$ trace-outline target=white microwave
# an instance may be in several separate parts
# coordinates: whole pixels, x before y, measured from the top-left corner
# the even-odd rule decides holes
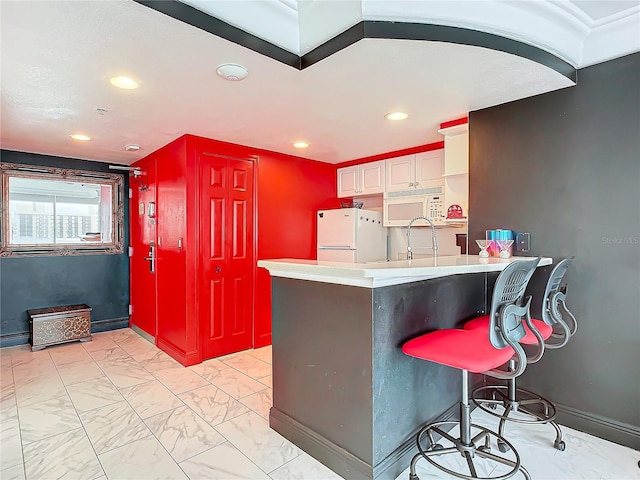
[[[408,195],[396,196],[385,193],[383,201],[383,225],[386,227],[406,227],[413,218],[420,216],[425,216],[431,219],[435,225],[446,225],[446,216],[444,208],[444,193],[436,194]]]

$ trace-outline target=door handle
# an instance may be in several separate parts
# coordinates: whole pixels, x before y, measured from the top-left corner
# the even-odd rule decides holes
[[[222,271],[222,267],[221,266],[217,266],[216,268],[215,266],[215,273],[220,273]]]
[[[142,258],[146,261],[150,261],[150,273],[154,274],[155,272],[155,247],[152,245],[150,245],[149,251],[149,255],[150,256]]]

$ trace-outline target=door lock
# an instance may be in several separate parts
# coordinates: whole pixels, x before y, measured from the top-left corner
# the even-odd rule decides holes
[[[220,273],[222,271],[222,267],[221,266],[217,266],[215,269],[215,273]]]
[[[148,257],[146,257],[142,258],[146,261],[150,261],[150,273],[155,273],[155,247],[153,243],[154,242],[150,242]]]

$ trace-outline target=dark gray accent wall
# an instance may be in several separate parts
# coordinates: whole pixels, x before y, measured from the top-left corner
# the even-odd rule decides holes
[[[532,255],[552,256],[555,260],[574,255],[576,259],[568,274],[569,289],[567,302],[580,323],[578,332],[564,349],[546,352],[541,362],[528,368],[519,383],[558,403],[561,411],[560,422],[640,449],[640,211],[640,54],[634,54],[578,71],[578,86],[475,112],[470,113],[470,182],[469,245],[475,245],[473,239],[484,238],[485,228],[505,228],[532,233]],[[532,279],[533,291],[540,292],[547,276],[538,274]],[[541,299],[537,296],[533,313],[539,314]]]
[[[129,285],[129,261],[127,253],[112,255],[44,256],[0,258],[0,346],[23,344],[29,342],[29,324],[28,309],[84,303],[92,307],[92,332],[125,327],[128,323]],[[104,163],[2,150],[0,162],[36,165],[115,173]],[[128,202],[125,201],[125,253],[129,244],[128,231]],[[128,177],[125,175],[125,194],[128,190]]]

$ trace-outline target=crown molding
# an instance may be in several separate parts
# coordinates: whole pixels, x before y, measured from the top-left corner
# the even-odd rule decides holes
[[[594,28],[585,40],[583,54],[580,64],[580,68],[592,65],[630,54],[640,51],[640,7],[633,12],[624,16],[615,16],[606,17],[607,21]]]

